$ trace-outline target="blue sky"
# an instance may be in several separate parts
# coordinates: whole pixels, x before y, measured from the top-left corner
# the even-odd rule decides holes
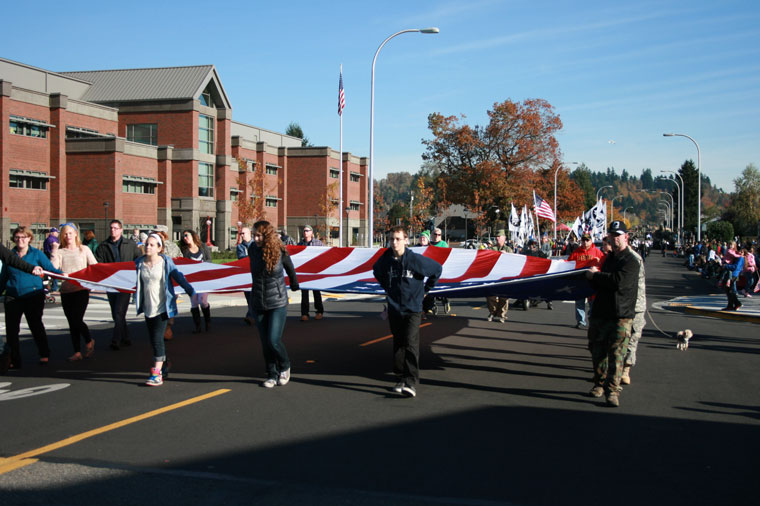
[[[2,57],[57,71],[215,64],[233,106],[233,119],[280,132],[293,120],[299,123],[313,144],[339,148],[337,93],[339,66],[343,64],[347,106],[344,112],[344,150],[363,157],[369,155],[370,70],[375,50],[387,36],[406,28],[440,27],[439,35],[404,34],[393,39],[381,50],[376,69],[375,122],[375,175],[419,169],[423,138],[429,138],[427,114],[466,115],[468,123],[484,124],[492,104],[508,99],[543,98],[553,105],[565,125],[558,138],[566,162],[583,162],[593,170],[626,169],[637,176],[643,168],[674,170],[687,158],[696,159],[696,147],[686,138],[662,138],[663,131],[689,134],[701,147],[703,172],[726,191],[734,191],[733,181],[749,163],[760,164],[760,2],[752,1],[525,1],[479,0],[466,1],[266,1],[134,1],[127,3],[94,2],[14,2],[4,7]]]

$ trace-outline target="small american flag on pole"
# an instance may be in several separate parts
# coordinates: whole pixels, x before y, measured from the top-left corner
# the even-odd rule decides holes
[[[536,215],[543,218],[547,219],[553,222],[557,222],[553,211],[550,205],[545,201],[538,196],[534,193],[534,203]]]
[[[340,73],[339,84],[338,109],[338,115],[342,115],[343,110],[345,107],[345,96],[342,77],[342,69]]]

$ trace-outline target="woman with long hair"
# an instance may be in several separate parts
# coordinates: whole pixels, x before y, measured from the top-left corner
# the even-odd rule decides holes
[[[11,356],[11,368],[17,369],[22,367],[19,338],[21,317],[25,316],[29,328],[32,334],[39,353],[39,361],[41,365],[48,364],[50,353],[46,331],[42,321],[45,302],[44,288],[41,278],[11,266],[4,265],[0,277],[0,293],[5,292],[4,300],[7,338]],[[34,236],[26,227],[22,226],[15,229],[11,235],[16,245],[12,250],[17,257],[34,266],[38,266],[50,272],[61,274],[61,270],[56,269],[44,253],[29,245]]]
[[[198,261],[211,262],[211,256],[209,250],[201,241],[197,233],[191,230],[187,229],[182,232],[182,239],[180,245],[183,257]],[[200,313],[203,312],[205,323],[205,330],[209,331],[211,319],[207,293],[195,294],[191,299],[191,313],[194,324],[194,328],[193,333],[201,333],[201,320]]]
[[[282,337],[287,314],[288,296],[283,274],[287,273],[292,291],[299,290],[298,282],[292,262],[276,231],[269,222],[260,221],[254,224],[253,242],[249,248],[250,269],[252,277],[251,307],[262,344],[263,355],[265,360],[267,378],[261,385],[266,388],[286,385],[290,379],[290,361]]]
[[[98,242],[94,230],[90,229],[85,231],[83,244],[89,248],[90,248],[93,253],[94,254],[98,246]]]
[[[145,384],[149,386],[160,386],[168,376],[168,362],[165,351],[164,336],[168,320],[177,314],[176,297],[172,280],[176,281],[191,297],[195,295],[195,291],[169,257],[163,254],[164,248],[163,238],[155,233],[151,233],[145,241],[144,246],[146,251],[145,255],[135,260],[137,279],[135,298],[137,314],[144,314],[149,337],[153,351],[153,365],[150,371],[150,376]]]
[[[72,361],[78,361],[84,359],[81,351],[81,338],[85,339],[85,349],[84,358],[93,356],[95,343],[90,334],[89,328],[84,321],[84,317],[89,301],[90,291],[69,281],[63,281],[60,289],[62,306],[69,325],[74,354],[67,360]],[[72,223],[66,223],[60,229],[60,246],[53,242],[51,260],[54,267],[68,274],[84,269],[89,265],[98,263],[90,249],[81,244],[77,227]]]

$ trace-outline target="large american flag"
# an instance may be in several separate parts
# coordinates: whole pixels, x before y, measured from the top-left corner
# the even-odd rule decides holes
[[[474,250],[458,248],[442,248],[429,246],[411,248],[416,252],[434,260],[443,266],[442,276],[433,290],[436,295],[461,298],[494,295],[518,298],[538,297],[550,300],[575,300],[591,295],[592,291],[584,276],[585,269],[597,262],[573,262],[502,253],[490,250]],[[372,248],[287,246],[288,250],[296,270],[300,287],[304,289],[343,293],[384,294],[373,275],[372,268],[377,259],[387,250]],[[178,257],[174,263],[198,292],[232,292],[252,289],[248,257],[225,264],[204,263]],[[94,264],[65,278],[57,275],[53,277],[71,280],[86,288],[102,291],[134,292],[136,284],[135,262]],[[182,293],[181,287],[176,287],[176,293]]]
[[[550,205],[544,200],[534,193],[534,204],[537,216],[547,219],[553,222],[557,222],[553,211]]]
[[[343,110],[345,107],[345,96],[342,77],[342,68],[340,72],[339,85],[338,108],[338,115],[342,115]]]

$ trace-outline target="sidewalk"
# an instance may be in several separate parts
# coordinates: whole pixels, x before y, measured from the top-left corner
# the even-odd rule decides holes
[[[752,323],[760,323],[760,292],[751,298],[739,295],[739,300],[743,306],[737,311],[721,311],[727,304],[727,299],[725,294],[713,294],[678,297],[670,300],[662,306],[665,308],[676,311],[681,311],[691,314]]]

